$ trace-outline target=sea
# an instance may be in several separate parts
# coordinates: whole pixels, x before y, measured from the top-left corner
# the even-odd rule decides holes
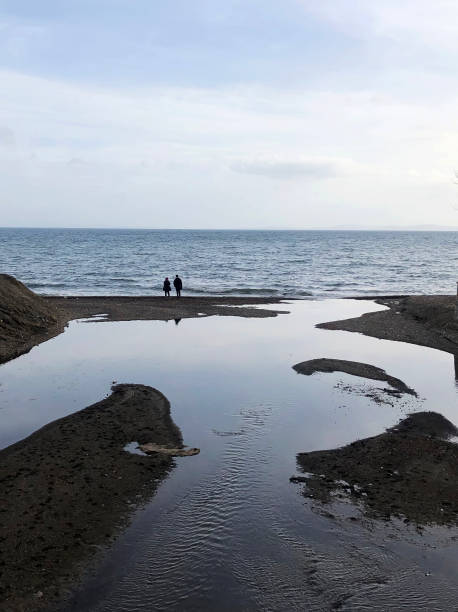
[[[183,281],[183,295],[278,296],[301,298],[346,297],[353,296],[407,294],[454,294],[458,278],[458,231],[282,231],[95,229],[0,228],[0,272],[11,274],[39,294],[54,295],[160,295],[164,278],[179,274]]]

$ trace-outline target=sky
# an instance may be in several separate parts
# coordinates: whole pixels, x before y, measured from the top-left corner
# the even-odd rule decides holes
[[[458,42],[458,2],[447,0],[233,0],[0,0],[0,226],[61,227],[228,228],[282,228],[419,226],[424,225],[458,226]]]

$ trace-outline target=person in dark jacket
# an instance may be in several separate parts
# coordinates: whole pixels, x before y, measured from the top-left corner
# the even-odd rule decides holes
[[[177,297],[181,297],[182,282],[180,278],[177,274],[173,282],[174,286],[176,290]]]
[[[163,284],[163,290],[165,294],[165,297],[169,297],[170,296],[171,284],[168,278],[169,277],[166,277]]]

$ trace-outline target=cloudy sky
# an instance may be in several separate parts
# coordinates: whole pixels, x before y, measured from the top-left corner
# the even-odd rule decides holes
[[[458,2],[447,0],[191,0],[0,0],[0,226],[241,228],[418,225],[458,225],[458,186],[453,183],[458,164]]]

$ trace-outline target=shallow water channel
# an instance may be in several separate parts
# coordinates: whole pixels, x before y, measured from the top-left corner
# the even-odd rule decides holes
[[[315,323],[352,317],[381,307],[372,303],[350,300],[324,300],[281,305],[291,313],[271,318],[206,317],[165,322],[73,322],[64,333],[0,368],[0,446],[7,446],[48,422],[92,404],[109,394],[112,383],[141,383],[158,388],[171,402],[173,419],[181,429],[185,444],[201,448],[199,456],[175,458],[176,466],[147,506],[135,512],[130,527],[121,535],[69,604],[67,610],[121,611],[178,610],[454,610],[457,599],[458,529],[427,527],[422,533],[399,522],[368,521],[353,504],[339,501],[339,507],[322,506],[301,496],[301,487],[288,481],[296,472],[297,452],[333,448],[383,431],[411,411],[436,410],[458,425],[458,405],[452,356],[436,350],[370,338],[358,334],[316,329]],[[364,393],[383,384],[339,373],[302,376],[291,370],[295,363],[322,356],[365,362],[382,368],[415,389],[420,397],[389,398],[391,404],[374,402]]]

